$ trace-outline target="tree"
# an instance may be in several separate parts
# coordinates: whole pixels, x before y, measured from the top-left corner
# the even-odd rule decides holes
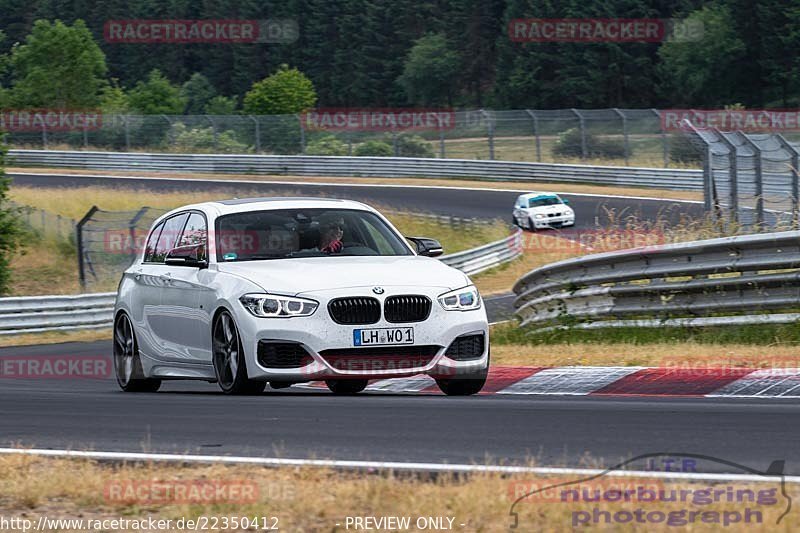
[[[738,36],[730,10],[724,6],[706,6],[690,14],[687,20],[691,23],[702,24],[703,32],[700,42],[689,42],[667,41],[659,48],[659,55],[662,61],[660,70],[666,95],[681,94],[680,104],[698,106],[718,106],[722,103],[740,100],[737,81],[740,69],[736,67],[743,62],[745,54],[745,45]]]
[[[316,92],[312,83],[304,74],[297,69],[284,64],[279,68],[277,72],[258,82],[254,83],[251,89],[244,97],[244,112],[248,114],[265,114],[269,115],[292,114],[303,112],[313,107],[317,99]]]
[[[186,100],[181,94],[180,88],[171,84],[169,80],[157,69],[153,69],[145,82],[140,81],[130,92],[129,97],[130,104],[135,113],[146,114],[158,114],[175,115],[182,114],[186,105]]]
[[[181,89],[181,95],[186,101],[186,106],[185,113],[189,115],[198,115],[203,114],[206,106],[216,95],[216,91],[208,79],[202,74],[198,73],[194,73],[183,85]]]
[[[236,113],[237,102],[235,98],[230,98],[219,95],[211,99],[204,107],[204,113],[210,115],[232,115]]]
[[[104,87],[101,91],[100,98],[100,108],[104,114],[126,114],[130,109],[130,103],[129,98],[122,87],[120,87],[117,79],[112,78],[109,84]]]
[[[429,34],[417,40],[408,55],[403,72],[398,81],[405,91],[410,102],[420,105],[437,105],[445,103],[452,107],[453,97],[453,88],[457,82],[459,67],[459,57],[451,48],[444,34]]]
[[[4,170],[4,164],[6,153],[6,149],[3,138],[0,138],[0,295],[6,295],[9,289],[8,285],[10,277],[10,260],[20,243],[21,230],[14,208],[8,204],[7,195],[9,180],[5,177]]]
[[[45,20],[37,20],[24,44],[13,46],[10,61],[13,72],[13,99],[16,105],[27,107],[46,107],[64,109],[92,108],[98,104],[101,90],[106,84],[105,76],[107,72],[105,57],[83,21],[78,18],[71,27],[58,20],[53,23]]]

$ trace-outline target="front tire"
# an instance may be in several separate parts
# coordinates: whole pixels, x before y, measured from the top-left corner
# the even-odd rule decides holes
[[[113,355],[115,375],[119,386],[124,392],[155,392],[160,388],[161,380],[148,378],[145,377],[138,350],[138,345],[131,321],[125,313],[120,313],[115,320],[113,340]]]
[[[223,311],[217,317],[212,328],[213,364],[218,384],[224,394],[233,395],[259,394],[263,392],[266,386],[266,381],[257,381],[248,379],[246,364],[241,340],[235,322],[228,311]]]
[[[473,374],[452,379],[436,379],[437,385],[442,392],[449,396],[467,396],[476,394],[480,392],[484,386],[488,376],[488,372],[489,364],[485,368]]]
[[[354,395],[364,390],[368,384],[368,380],[364,379],[337,379],[333,380],[326,380],[325,382],[330,391],[338,395]]]

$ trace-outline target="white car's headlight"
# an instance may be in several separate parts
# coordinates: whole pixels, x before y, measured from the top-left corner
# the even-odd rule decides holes
[[[481,299],[477,289],[473,286],[469,286],[442,294],[438,298],[439,302],[445,310],[452,311],[463,311],[479,309],[481,306]]]
[[[262,294],[247,294],[240,297],[240,301],[247,310],[253,315],[257,317],[276,317],[280,318],[291,317],[309,316],[313,314],[319,306],[318,302],[312,300],[300,298],[279,296]]]
[[[540,219],[544,218],[544,215],[542,214],[536,214],[535,217],[536,219]]]

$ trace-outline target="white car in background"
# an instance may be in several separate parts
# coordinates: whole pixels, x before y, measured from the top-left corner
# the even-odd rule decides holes
[[[360,393],[370,380],[424,374],[432,377],[446,395],[476,394],[483,387],[489,367],[489,336],[486,312],[479,293],[465,274],[433,258],[443,253],[440,243],[431,239],[404,237],[375,209],[360,203],[335,199],[265,198],[228,200],[191,205],[170,212],[155,221],[141,256],[126,270],[120,282],[114,316],[114,365],[118,383],[124,391],[156,391],[164,379],[192,379],[216,382],[227,395],[263,392],[267,382],[275,389],[313,380],[324,380],[331,391],[342,394]]]
[[[575,212],[569,205],[569,201],[554,193],[540,192],[531,192],[518,196],[513,211],[513,223],[522,228],[532,230],[573,226],[575,222]]]

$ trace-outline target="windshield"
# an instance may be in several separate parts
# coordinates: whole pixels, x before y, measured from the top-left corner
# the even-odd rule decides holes
[[[216,236],[217,257],[219,262],[316,257],[357,256],[392,256],[413,255],[402,239],[379,217],[368,211],[333,209],[295,209],[291,210],[274,210],[240,213],[223,216],[217,219]]]
[[[539,207],[544,206],[559,205],[563,203],[560,198],[553,196],[549,196],[547,197],[539,197],[533,198],[529,200],[528,207]]]

